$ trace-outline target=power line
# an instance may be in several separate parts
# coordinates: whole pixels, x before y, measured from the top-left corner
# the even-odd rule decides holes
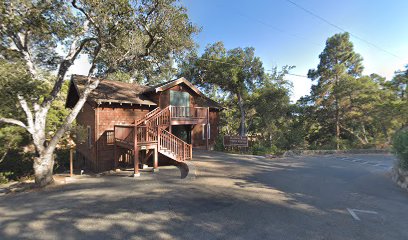
[[[244,65],[230,63],[223,61],[211,59],[202,58],[194,57],[195,59],[204,61],[215,62],[224,64],[233,66],[244,67]],[[287,73],[284,75],[289,75],[299,77],[309,78],[308,77],[304,75],[296,74]],[[271,69],[267,69],[264,71],[268,71],[273,72],[276,70]]]
[[[362,38],[357,35],[352,33],[322,17],[291,0],[284,0],[290,3],[296,7],[302,10],[316,18],[335,28],[340,30],[344,32],[348,32],[351,36],[371,46],[390,55],[399,59],[404,60],[399,56],[375,44]]]
[[[317,46],[320,46],[320,44],[316,43],[305,37],[297,34],[292,33],[277,27],[259,19],[245,14],[237,10],[235,12],[239,15],[243,16],[244,17],[255,21],[272,29],[276,31],[290,36],[296,38],[308,41],[308,42],[312,43]]]

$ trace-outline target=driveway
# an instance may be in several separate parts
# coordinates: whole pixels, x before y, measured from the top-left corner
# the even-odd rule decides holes
[[[391,155],[338,155],[301,157],[272,159],[212,152],[201,151],[193,153],[197,177],[184,180],[176,179],[176,169],[166,168],[155,174],[145,172],[139,179],[125,176],[112,176],[84,178],[74,183],[45,190],[4,196],[0,197],[0,239],[371,239],[408,239],[408,192],[401,189],[393,183],[387,173],[394,160]]]

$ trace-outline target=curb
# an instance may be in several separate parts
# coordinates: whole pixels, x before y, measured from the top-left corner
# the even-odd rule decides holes
[[[399,168],[395,167],[392,170],[392,177],[393,181],[397,183],[400,187],[406,190],[408,190],[408,171],[405,171]]]
[[[354,149],[352,150],[292,150],[286,151],[283,155],[283,157],[306,156],[309,155],[321,155],[342,154],[387,154],[391,152],[387,149]]]

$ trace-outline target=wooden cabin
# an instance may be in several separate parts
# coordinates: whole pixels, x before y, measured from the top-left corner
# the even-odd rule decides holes
[[[109,80],[101,80],[97,88],[91,93],[76,119],[77,123],[86,129],[86,141],[77,144],[77,154],[86,168],[95,172],[100,172],[125,167],[134,167],[135,176],[139,174],[139,167],[146,165],[151,165],[156,169],[163,163],[188,161],[192,159],[192,148],[212,149],[218,134],[219,112],[223,109],[220,105],[207,97],[185,78],[180,78],[154,86],[143,86],[135,84]],[[79,99],[87,80],[87,76],[72,75],[66,102],[66,108],[73,108]]]

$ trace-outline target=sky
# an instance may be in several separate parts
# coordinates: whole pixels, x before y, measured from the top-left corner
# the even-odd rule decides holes
[[[307,75],[308,70],[316,68],[319,62],[319,54],[323,51],[327,38],[342,31],[332,26],[320,19],[293,5],[291,1],[358,37],[350,36],[356,50],[354,51],[363,56],[364,74],[376,73],[390,79],[396,70],[403,69],[408,63],[408,0],[394,0],[390,1],[382,0],[344,0],[340,1],[328,0],[263,0],[237,0],[233,1],[219,0],[181,0],[187,8],[191,21],[201,27],[202,31],[195,37],[201,54],[207,45],[219,41],[223,41],[227,49],[238,47],[254,47],[257,55],[262,59],[265,69],[271,69],[276,66],[280,68],[286,65],[292,65],[296,67],[290,73],[302,75]],[[295,101],[299,98],[310,93],[311,80],[303,77],[286,76],[294,83],[291,100]]]
[[[233,0],[181,0],[182,4],[186,7],[191,21],[203,30],[194,38],[199,46],[199,52],[202,53],[207,45],[221,40],[227,49],[239,47],[255,47],[256,55],[260,57],[264,64],[265,70],[290,65],[295,67],[290,73],[306,76],[309,69],[315,69],[319,62],[319,54],[323,51],[327,38],[342,31],[324,21],[325,20],[351,33],[351,38],[356,52],[363,56],[364,74],[376,73],[389,79],[393,77],[395,71],[403,69],[408,63],[408,13],[408,0],[344,0],[340,1],[328,0]],[[309,94],[312,83],[310,79],[304,77],[286,76],[293,84],[291,96],[293,102],[305,95]],[[86,74],[89,67],[86,56],[82,56],[76,62],[70,72],[80,74]],[[307,10],[296,7],[293,2]],[[310,11],[318,17],[306,12]]]

